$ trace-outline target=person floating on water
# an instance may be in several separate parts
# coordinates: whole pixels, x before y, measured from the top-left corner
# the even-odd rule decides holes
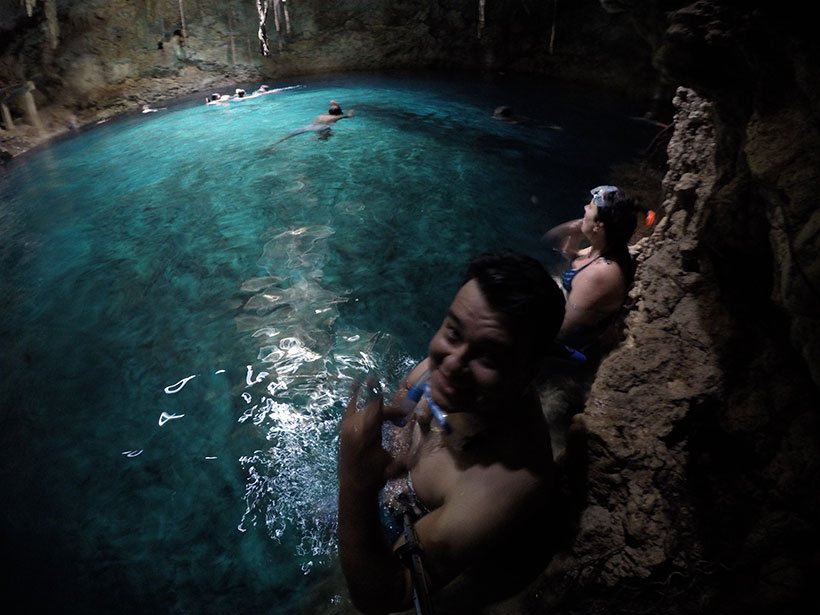
[[[157,109],[158,108],[153,108],[149,105],[147,104],[143,104],[142,106],[141,113],[145,114],[148,113],[152,113],[167,109],[165,107]]]
[[[393,612],[415,607],[423,613],[430,597],[443,612],[455,612],[446,605],[450,599],[464,612],[480,612],[467,604],[492,602],[521,589],[543,567],[551,552],[550,515],[555,512],[554,468],[549,433],[534,385],[537,365],[556,335],[564,316],[564,299],[558,286],[539,262],[522,254],[484,254],[471,262],[464,280],[429,346],[428,356],[405,377],[389,405],[385,405],[380,394],[373,395],[360,411],[358,396],[353,394],[341,423],[339,461],[339,539],[341,563],[353,604],[364,612]],[[398,507],[384,511],[404,522],[404,528],[392,543],[387,537],[378,503],[379,495],[387,480],[399,490]],[[390,453],[382,447],[382,428],[392,420],[405,425],[396,429]]]
[[[557,339],[572,351],[586,352],[618,315],[623,305],[634,274],[634,267],[628,248],[628,243],[636,229],[638,213],[642,214],[648,227],[654,222],[654,212],[647,210],[615,186],[603,185],[590,190],[592,197],[584,208],[584,217],[561,224],[548,231],[542,238],[569,261],[569,268],[561,274],[561,282],[567,297],[566,314]],[[581,244],[585,239],[590,244],[582,249]]]
[[[518,120],[513,116],[511,107],[505,105],[501,105],[496,108],[493,113],[493,118],[498,119],[503,121],[507,121],[517,123]]]
[[[511,107],[507,105],[502,105],[495,108],[492,115],[493,119],[499,120],[511,124],[521,125],[527,127],[555,130],[563,130],[560,126],[546,123],[542,121],[537,121],[530,117],[515,115]]]
[[[331,130],[331,126],[339,120],[353,117],[354,111],[352,110],[346,113],[343,112],[339,104],[335,101],[331,100],[329,109],[327,113],[318,115],[311,123],[304,127],[293,131],[289,133],[274,143],[271,148],[286,140],[299,135],[312,132],[317,133],[317,137],[322,140],[326,140],[330,136]]]
[[[219,94],[217,91],[205,99],[205,103],[210,105],[215,104],[227,103],[231,100],[231,96],[227,94]]]

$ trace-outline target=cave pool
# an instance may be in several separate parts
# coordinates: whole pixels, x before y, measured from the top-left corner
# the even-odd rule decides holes
[[[59,612],[250,613],[336,612],[345,608],[335,555],[337,425],[352,380],[373,370],[389,392],[409,366],[421,359],[470,257],[488,249],[511,248],[547,259],[540,237],[549,226],[581,214],[590,186],[612,182],[611,165],[635,159],[658,129],[632,118],[638,111],[595,89],[496,75],[394,73],[287,79],[267,84],[288,90],[223,106],[205,106],[204,95],[175,102],[155,113],[133,113],[90,127],[16,158],[0,174],[0,435],[4,505],[2,532],[9,586],[32,606],[61,607]],[[327,141],[310,132],[270,146],[326,109],[332,98],[356,115],[335,124]],[[491,117],[500,104],[529,121],[509,123]]]

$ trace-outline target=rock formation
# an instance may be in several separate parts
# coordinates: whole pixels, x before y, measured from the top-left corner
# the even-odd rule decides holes
[[[820,310],[819,220],[813,196],[818,184],[817,123],[818,47],[793,16],[768,4],[699,2],[672,12],[653,56],[667,83],[686,84],[675,95],[674,132],[668,147],[668,168],[663,183],[665,217],[653,235],[640,241],[634,307],[626,321],[626,340],[602,363],[583,412],[577,416],[569,438],[567,470],[579,504],[573,544],[555,560],[538,587],[555,612],[602,613],[702,613],[795,612],[805,604],[819,604],[812,590],[818,577],[818,410]]]

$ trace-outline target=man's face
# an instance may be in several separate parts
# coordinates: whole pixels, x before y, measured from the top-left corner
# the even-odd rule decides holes
[[[447,412],[487,412],[497,408],[505,397],[511,395],[516,399],[522,392],[530,371],[525,340],[515,340],[498,313],[491,308],[475,280],[470,280],[457,293],[441,326],[431,341],[428,352],[431,360],[430,392],[434,401]]]

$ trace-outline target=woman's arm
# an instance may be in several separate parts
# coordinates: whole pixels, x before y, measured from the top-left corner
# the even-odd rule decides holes
[[[542,240],[548,243],[571,259],[576,258],[583,240],[584,236],[581,230],[582,219],[578,219],[563,223],[552,228],[543,235]]]

